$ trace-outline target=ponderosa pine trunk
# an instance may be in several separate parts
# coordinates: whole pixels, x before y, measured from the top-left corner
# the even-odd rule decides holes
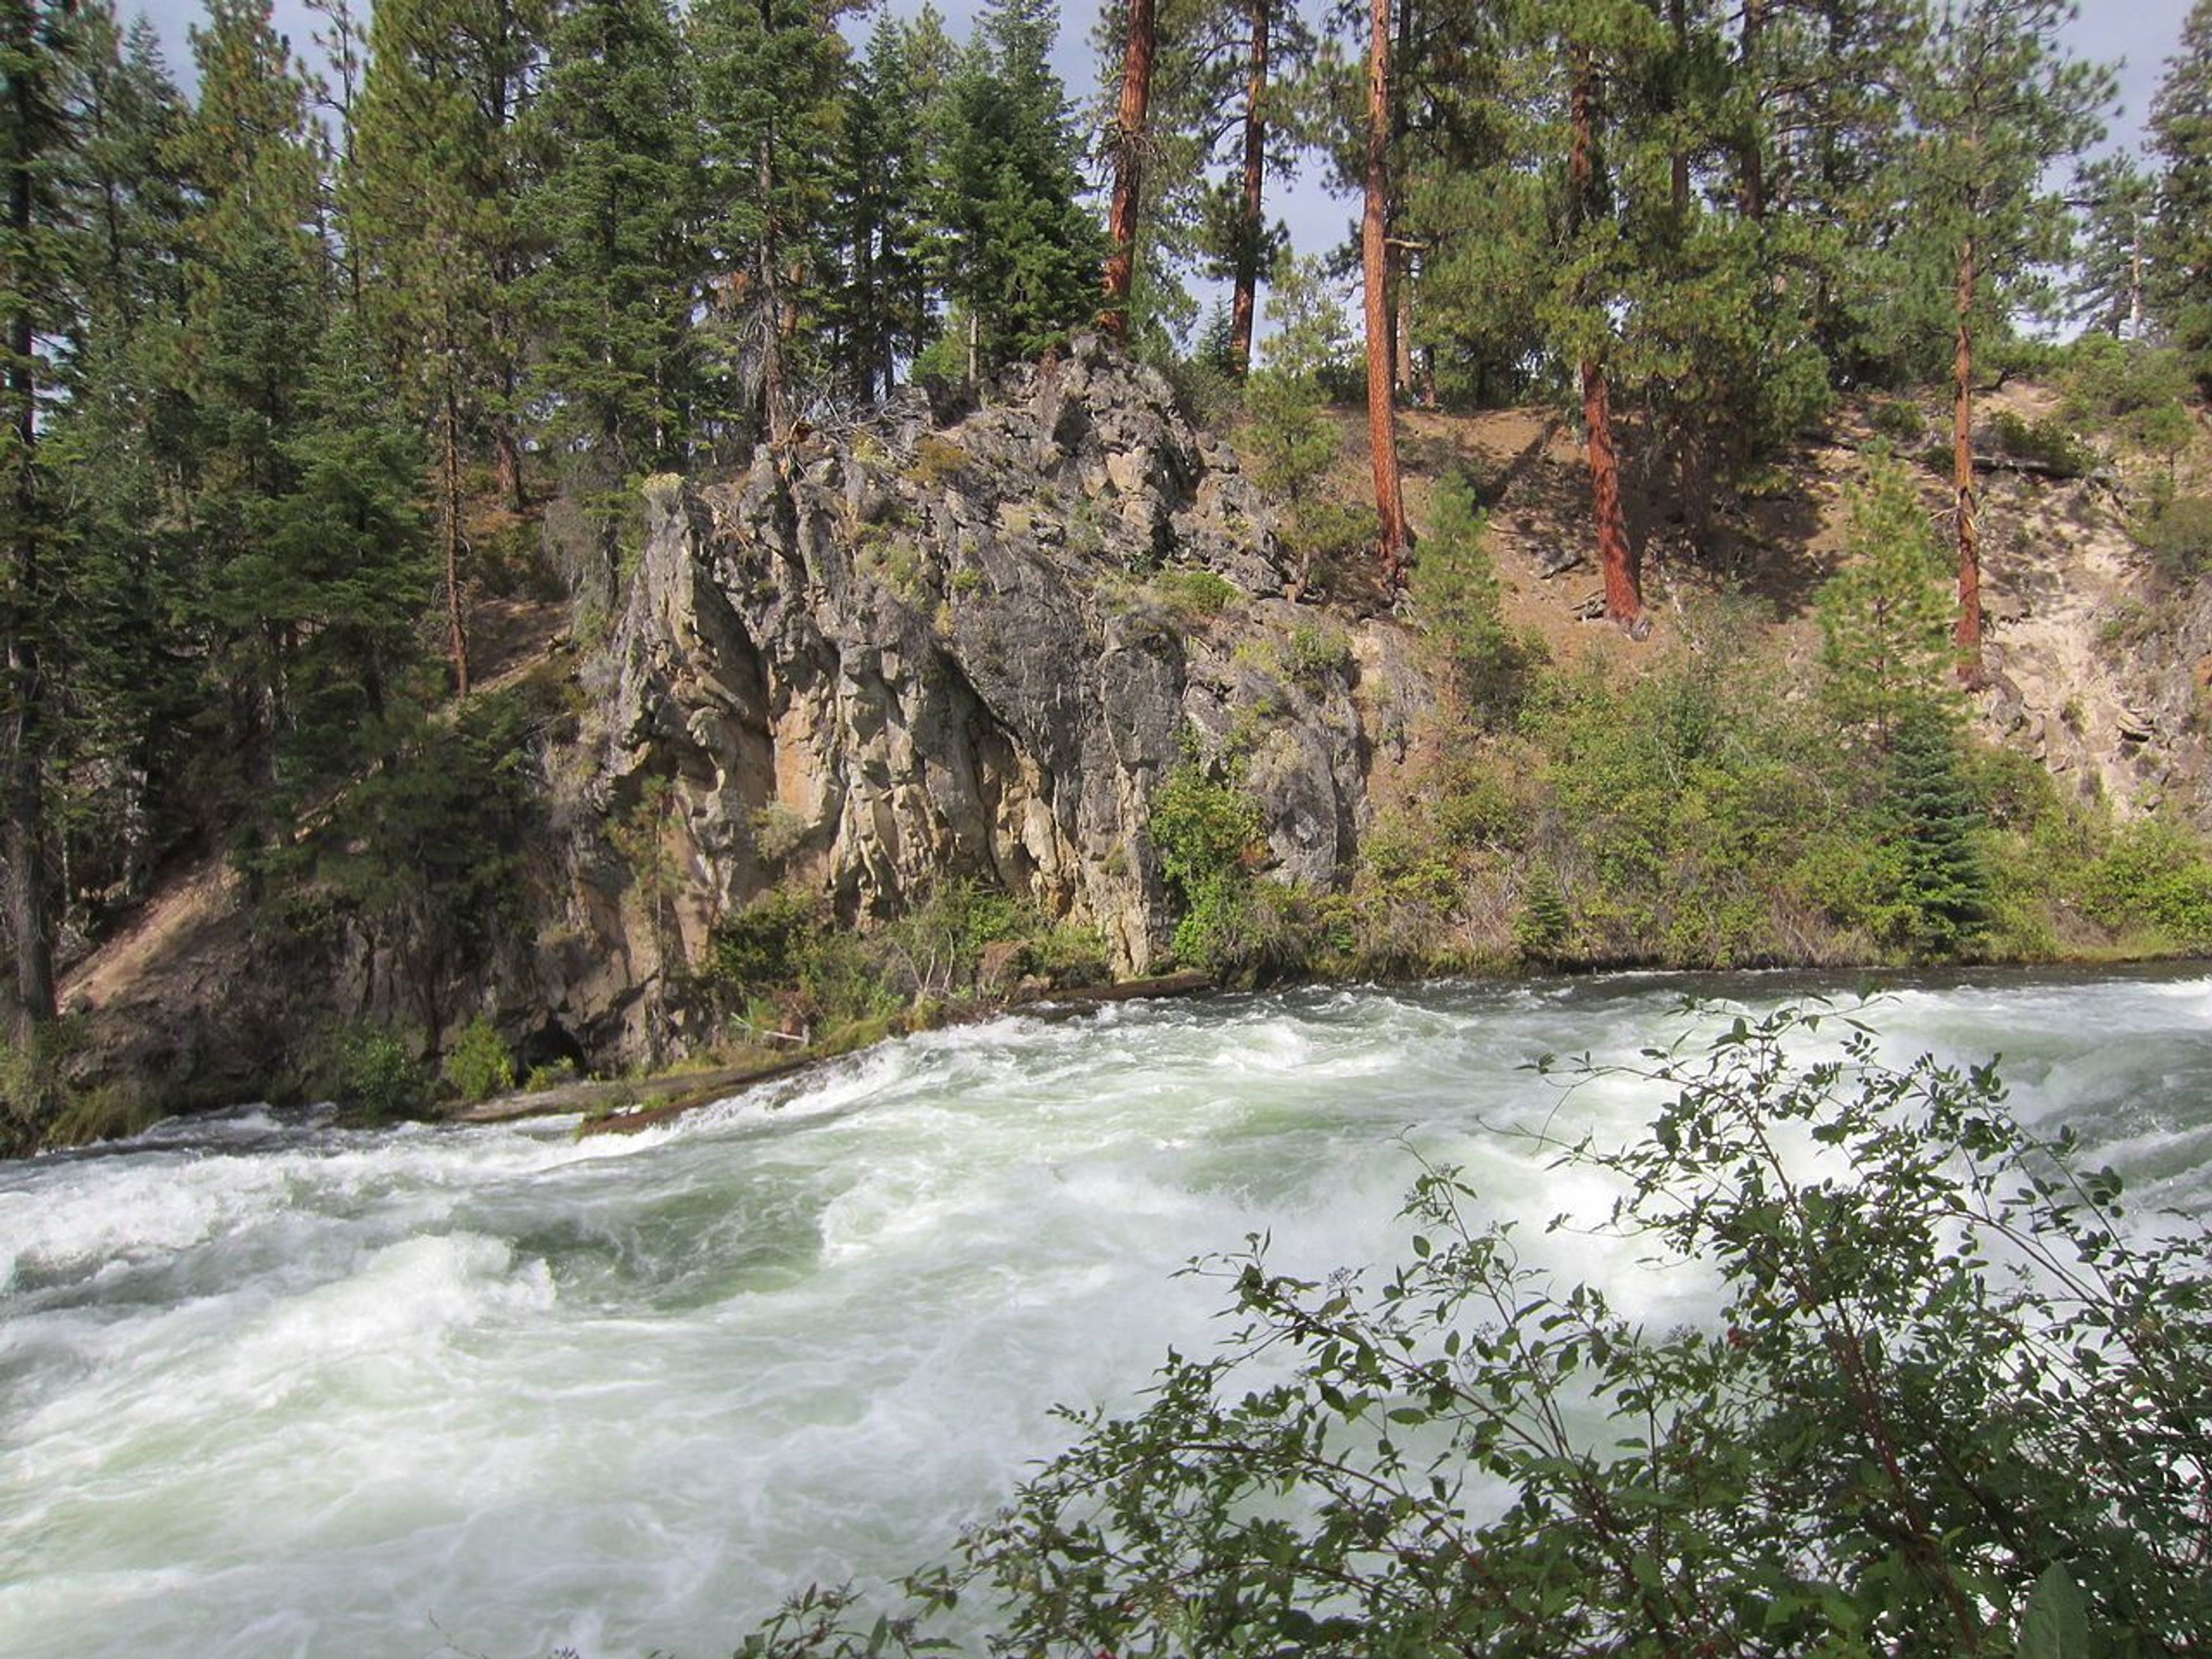
[[[1765,21],[1767,0],[1745,0],[1741,27],[1741,57],[1743,76],[1753,100],[1740,141],[1739,167],[1739,205],[1745,218],[1756,221],[1764,217],[1766,209],[1763,122],[1758,106],[1758,63]]]
[[[1641,600],[1639,577],[1626,524],[1607,373],[1601,357],[1588,352],[1580,360],[1579,373],[1598,559],[1604,582],[1606,617],[1638,638],[1649,630]],[[1570,190],[1573,222],[1579,230],[1591,217],[1596,185],[1595,159],[1595,67],[1586,47],[1571,50]]]
[[[1979,685],[1982,677],[1982,615],[1976,487],[1971,442],[1972,352],[1972,312],[1977,280],[1977,249],[1971,230],[1962,240],[1957,282],[1954,362],[1954,477],[1955,498],[1957,574],[1959,612],[1955,626],[1960,677],[1969,685]]]
[[[1250,32],[1243,137],[1243,191],[1239,235],[1237,247],[1231,309],[1231,355],[1232,374],[1240,380],[1249,376],[1255,326],[1260,258],[1264,234],[1263,194],[1266,148],[1266,104],[1267,86],[1271,0],[1248,0],[1247,15]]]
[[[1688,31],[1686,0],[1669,0],[1669,23],[1676,56],[1675,73],[1678,77],[1673,96],[1673,112],[1677,123],[1670,149],[1670,194],[1673,210],[1678,218],[1686,218],[1691,203],[1691,173],[1689,155],[1679,125],[1683,104],[1687,100],[1680,80],[1686,69],[1688,52]]]
[[[7,712],[3,728],[5,848],[9,868],[9,919],[14,937],[15,1036],[26,1042],[55,1018],[56,1002],[44,788],[43,692],[33,609],[40,574],[35,459],[38,428],[37,331],[28,271],[7,271],[14,304],[7,319],[9,420],[15,453],[10,485],[12,531],[4,627]],[[17,258],[26,258],[34,234],[37,197],[34,161],[46,118],[35,10],[31,0],[4,0],[4,42],[21,71],[10,78],[9,113],[14,131],[8,182],[9,225]]]
[[[1395,586],[1401,578],[1408,538],[1395,444],[1386,226],[1390,107],[1390,0],[1373,0],[1362,246],[1369,434],[1379,525],[1379,560],[1385,585]]]
[[[1155,0],[1129,0],[1122,80],[1113,141],[1115,172],[1109,222],[1109,250],[1103,276],[1103,303],[1098,320],[1103,330],[1116,342],[1127,343],[1134,269],[1136,234],[1156,37]]]
[[[448,343],[441,414],[441,529],[444,568],[449,657],[457,698],[467,698],[471,688],[461,573],[461,547],[463,543],[460,413],[454,349]]]

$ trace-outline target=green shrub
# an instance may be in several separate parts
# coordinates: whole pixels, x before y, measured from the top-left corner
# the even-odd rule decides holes
[[[331,1043],[325,1069],[328,1096],[346,1115],[374,1124],[418,1115],[429,1104],[429,1077],[414,1046],[392,1028],[364,1023],[343,1029]]]
[[[1153,593],[1184,630],[1200,628],[1239,602],[1244,596],[1234,585],[1209,569],[1173,569],[1158,572],[1149,583]]]
[[[741,910],[720,919],[710,933],[706,958],[706,976],[726,993],[740,1000],[793,981],[827,926],[826,907],[818,896],[793,887],[773,889]]]
[[[2212,948],[2212,860],[2208,860],[2206,844],[2195,835],[2166,819],[2149,817],[2120,830],[2106,852],[2088,868],[2084,879],[2084,902],[2092,915],[2112,927],[2150,928],[2172,945],[2194,951]]]
[[[1545,964],[1559,958],[1572,932],[1572,916],[1555,873],[1540,866],[1531,872],[1514,926],[1515,944],[1524,957]]]
[[[1990,430],[2001,454],[2039,465],[2057,476],[2069,478],[2083,477],[2094,468],[2097,457],[2059,416],[2046,416],[2030,422],[2008,410],[1999,410],[1990,417]]]
[[[443,1061],[440,1076],[448,1096],[462,1103],[474,1104],[514,1090],[516,1071],[511,1053],[488,1018],[480,1013],[461,1031]]]
[[[2172,580],[2191,580],[2212,568],[2212,498],[2197,494],[2172,497],[2155,515],[2138,521],[2134,529],[2135,539],[2152,556],[2159,570]]]
[[[1352,660],[1350,642],[1342,631],[1328,624],[1300,622],[1293,627],[1283,647],[1284,662],[1292,678],[1311,684],[1343,672]]]
[[[1909,449],[1925,437],[1928,425],[1926,416],[1917,403],[1905,399],[1885,399],[1875,404],[1869,412],[1869,423],[1877,434],[1903,449]]]

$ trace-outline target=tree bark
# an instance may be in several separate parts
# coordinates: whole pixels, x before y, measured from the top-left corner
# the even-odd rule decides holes
[[[1752,102],[1740,143],[1739,204],[1744,217],[1755,221],[1765,217],[1766,204],[1763,125],[1759,111],[1757,68],[1769,0],[1745,0],[1741,37],[1741,64]]]
[[[1677,124],[1670,150],[1670,191],[1673,210],[1679,219],[1687,217],[1691,199],[1690,158],[1679,125],[1686,100],[1680,77],[1686,73],[1688,54],[1686,0],[1669,0],[1669,22],[1676,56],[1675,81],[1671,112]]]
[[[40,568],[39,502],[35,472],[38,381],[32,273],[9,271],[15,305],[7,319],[9,420],[14,447],[9,558],[4,617],[6,722],[0,731],[0,767],[4,767],[5,848],[9,866],[9,916],[14,946],[15,1039],[28,1042],[56,1016],[52,914],[46,857],[41,668],[35,629]],[[8,181],[9,224],[17,258],[26,258],[35,228],[34,158],[44,119],[40,45],[33,0],[4,0],[4,30],[10,53],[27,70],[11,77],[9,115],[15,130]]]
[[[1233,279],[1231,347],[1231,371],[1239,380],[1249,376],[1254,334],[1259,264],[1264,234],[1263,204],[1270,15],[1271,0],[1246,0],[1250,37],[1246,105],[1244,114],[1242,211]]]
[[[1637,638],[1649,631],[1641,601],[1639,576],[1626,528],[1621,499],[1618,455],[1611,417],[1608,380],[1601,357],[1590,352],[1581,358],[1579,372],[1598,560],[1604,580],[1607,617]],[[1587,47],[1571,47],[1570,191],[1572,223],[1579,231],[1592,216],[1595,187],[1595,70]]]
[[[1982,633],[1977,489],[1971,441],[1972,351],[1972,311],[1977,280],[1975,238],[1970,230],[1962,241],[1957,282],[1954,364],[1954,478],[1956,505],[1956,540],[1959,613],[1955,627],[1960,678],[1971,686],[1978,686],[1983,677]]]
[[[1133,281],[1137,225],[1156,37],[1155,0],[1129,0],[1121,89],[1113,137],[1115,173],[1109,222],[1109,250],[1103,276],[1103,305],[1098,319],[1102,329],[1114,340],[1126,343],[1129,322],[1129,301]]]
[[[1408,537],[1395,445],[1386,233],[1390,90],[1390,0],[1372,0],[1368,122],[1362,240],[1369,435],[1379,523],[1378,554],[1384,583],[1395,586],[1401,577]]]
[[[460,568],[463,536],[459,390],[453,349],[448,346],[441,416],[441,535],[447,604],[449,657],[457,697],[465,698],[471,693],[471,678]]]

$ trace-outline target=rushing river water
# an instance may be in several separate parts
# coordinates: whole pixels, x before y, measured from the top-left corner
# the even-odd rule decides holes
[[[1169,1346],[1203,1346],[1221,1291],[1174,1269],[1267,1228],[1283,1265],[1313,1270],[1390,1258],[1415,1151],[1462,1163],[1501,1212],[1540,1219],[1602,1197],[1567,1186],[1500,1127],[1547,1119],[1626,1135],[1648,1117],[1654,1097],[1623,1082],[1559,1092],[1517,1068],[1545,1050],[1619,1059],[1684,1030],[1683,981],[1635,976],[1575,983],[1301,993],[1119,1009],[1066,1023],[1013,1018],[900,1042],[633,1138],[573,1139],[570,1122],[363,1133],[252,1109],[173,1125],[117,1146],[0,1168],[0,1652],[22,1659],[350,1656],[719,1654],[792,1586],[920,1565],[1066,1433],[1051,1404],[1128,1401]],[[1894,1053],[2002,1054],[2021,1115],[2081,1130],[2157,1202],[2212,1206],[2212,981],[2197,969],[2094,978],[1990,975],[1901,991],[1870,1015]],[[1654,1319],[1694,1313],[1700,1286],[1581,1241],[1573,1266]],[[1801,994],[1798,981],[1753,976],[1724,988],[1759,1008]]]

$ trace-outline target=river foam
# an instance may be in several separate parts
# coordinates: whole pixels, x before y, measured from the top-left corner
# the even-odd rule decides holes
[[[1008,1018],[913,1038],[750,1092],[637,1136],[574,1140],[566,1123],[362,1133],[263,1108],[160,1128],[132,1143],[0,1169],[0,1648],[11,1656],[334,1655],[715,1654],[804,1579],[897,1571],[930,1557],[1068,1432],[1049,1406],[1128,1403],[1168,1346],[1200,1350],[1217,1330],[1222,1285],[1177,1268],[1265,1231],[1279,1265],[1308,1274],[1395,1255],[1400,1203],[1422,1159],[1454,1163],[1533,1242],[1560,1212],[1595,1218],[1612,1194],[1508,1129],[1632,1134],[1655,1104],[1649,1086],[1612,1078],[1562,1094],[1522,1066],[1546,1051],[1615,1060],[1726,1017],[1674,1011],[1684,990],[1724,991],[1762,1008],[1817,987],[1778,975],[1704,985],[1645,975],[1571,983],[1310,991],[1113,1009],[1084,1019]],[[2187,972],[2090,980],[1991,974],[1905,988],[1870,1014],[1891,1054],[2005,1054],[2022,1115],[2078,1127],[2160,1200],[2201,1209],[2212,1195],[2212,978]],[[1553,1243],[1626,1309],[1662,1323],[1694,1314],[1707,1291],[1696,1273],[1654,1272],[1627,1243],[1568,1233]]]

